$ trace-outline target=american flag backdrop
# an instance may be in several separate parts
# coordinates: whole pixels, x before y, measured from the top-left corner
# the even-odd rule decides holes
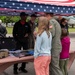
[[[18,11],[25,11],[38,12],[52,12],[56,14],[75,14],[75,1],[73,0],[0,0],[0,10],[5,10]]]

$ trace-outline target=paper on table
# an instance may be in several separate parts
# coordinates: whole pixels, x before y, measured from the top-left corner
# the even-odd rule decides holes
[[[13,54],[9,54],[9,56],[14,57],[15,57]]]
[[[17,50],[15,51],[9,51],[10,54],[15,53],[19,53],[23,51],[21,50]]]

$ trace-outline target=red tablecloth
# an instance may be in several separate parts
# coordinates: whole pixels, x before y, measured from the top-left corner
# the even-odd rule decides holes
[[[1,59],[0,60],[0,74],[2,72],[10,66],[16,63],[27,62],[33,62],[34,58],[33,56],[29,56],[18,58],[20,57],[12,57],[11,56]],[[70,56],[67,68],[69,70],[75,58],[75,51],[70,51]]]
[[[74,50],[70,50],[69,54],[70,54],[69,60],[67,68],[69,70],[75,58],[75,50],[73,51]]]
[[[0,60],[0,74],[2,72],[7,68],[13,64],[23,62],[33,62],[34,58],[33,56],[29,56],[18,58],[20,57],[12,57],[11,56],[1,59]]]

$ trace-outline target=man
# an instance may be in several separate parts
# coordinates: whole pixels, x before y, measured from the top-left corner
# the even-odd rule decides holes
[[[2,26],[2,20],[0,20],[0,37],[6,37],[7,32],[6,27]]]
[[[62,16],[60,14],[56,20],[60,23],[62,18]]]
[[[33,34],[35,26],[35,21],[37,16],[34,14],[32,14],[30,19],[28,23],[29,23],[31,30],[31,34],[29,36],[29,48],[32,49],[34,48],[34,38]]]
[[[16,50],[21,49],[23,47],[24,50],[28,49],[28,41],[29,35],[31,31],[30,29],[30,25],[26,22],[27,14],[25,12],[21,12],[20,15],[21,20],[19,20],[19,21],[15,23],[13,30],[13,36],[16,42]],[[22,63],[21,67],[19,69],[20,70],[25,73],[27,73],[27,70],[25,69],[26,65],[26,63]],[[18,69],[18,64],[14,64],[14,74],[18,74],[17,68]]]
[[[53,17],[53,13],[46,13],[46,16],[50,22],[50,26],[51,24],[50,28],[53,28],[51,30],[53,39],[52,37],[52,47],[51,54],[52,56],[50,68],[50,75],[63,75],[60,69],[59,64],[60,55],[61,49],[61,44],[60,40],[61,34],[61,28],[59,24]]]

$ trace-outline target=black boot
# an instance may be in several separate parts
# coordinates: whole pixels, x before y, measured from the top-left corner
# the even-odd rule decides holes
[[[17,62],[15,65],[14,63],[13,69],[14,73],[13,71],[14,74],[18,74],[18,70],[17,72],[18,68],[17,66],[18,66]]]
[[[17,70],[14,70],[14,74],[18,74]]]
[[[22,71],[23,73],[27,73],[29,72],[25,69],[21,67],[20,66],[19,71]]]

